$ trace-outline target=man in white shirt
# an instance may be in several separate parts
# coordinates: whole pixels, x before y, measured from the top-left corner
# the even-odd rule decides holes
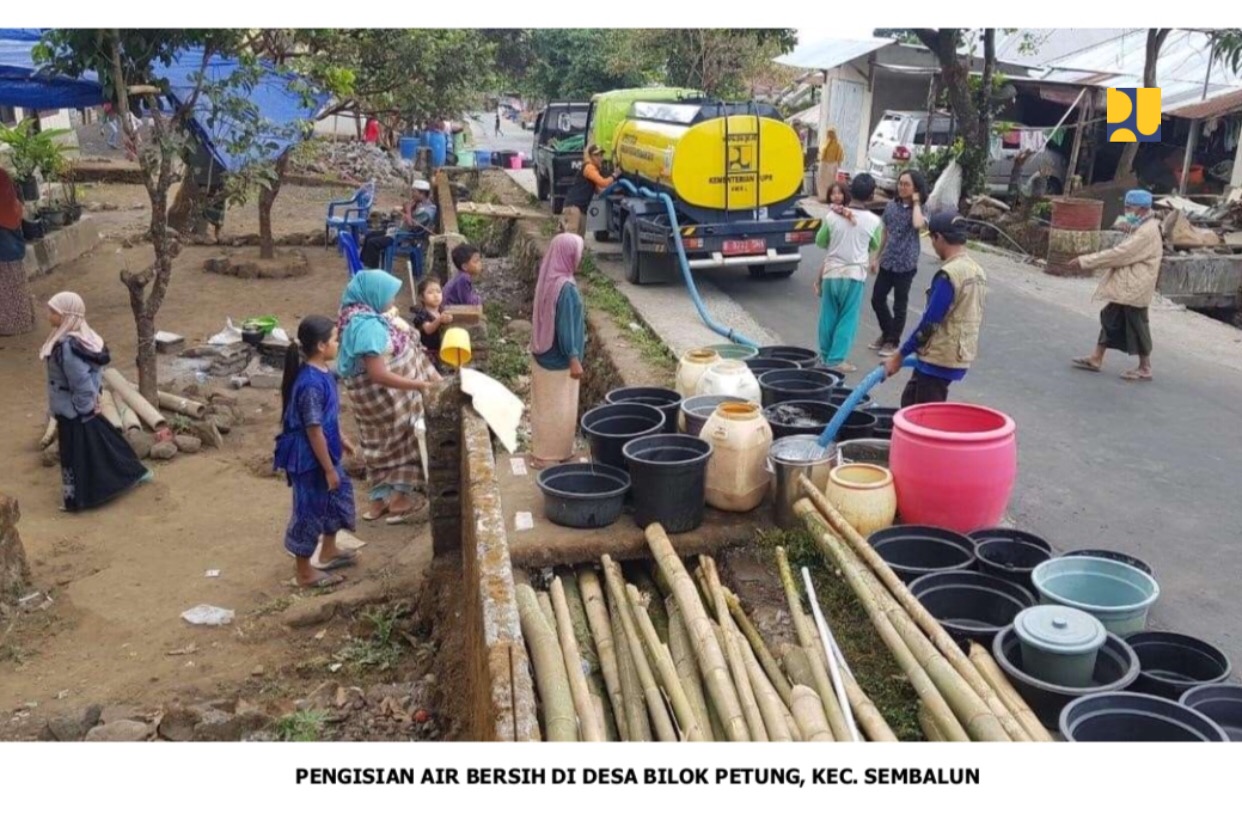
[[[818,331],[820,357],[827,366],[845,372],[855,372],[857,367],[845,360],[851,350],[857,330],[871,258],[879,252],[882,236],[882,220],[865,207],[874,195],[875,181],[869,174],[859,174],[850,183],[851,207],[830,211],[824,220],[816,239],[817,245],[828,250],[814,288],[822,303]]]

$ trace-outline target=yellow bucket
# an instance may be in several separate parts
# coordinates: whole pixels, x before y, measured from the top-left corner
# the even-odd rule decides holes
[[[442,341],[440,353],[441,360],[448,365],[459,368],[469,363],[472,358],[471,342],[469,334],[465,328],[453,327],[446,331]]]

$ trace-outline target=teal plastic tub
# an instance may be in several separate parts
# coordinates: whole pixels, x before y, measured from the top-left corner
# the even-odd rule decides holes
[[[717,344],[701,347],[719,353],[722,359],[742,360],[743,361],[760,356],[758,348],[742,344],[728,343],[726,344]]]
[[[1145,629],[1149,610],[1159,596],[1159,586],[1155,579],[1138,569],[1123,563],[1101,558],[1076,556],[1063,557],[1047,560],[1032,570],[1032,582],[1043,604],[1058,604],[1082,610],[1095,616],[1108,631],[1124,637]]]

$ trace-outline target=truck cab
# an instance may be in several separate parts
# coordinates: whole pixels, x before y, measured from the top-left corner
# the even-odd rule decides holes
[[[556,101],[549,104],[535,117],[532,152],[538,196],[541,201],[550,201],[555,215],[562,212],[564,198],[582,167],[589,102]]]

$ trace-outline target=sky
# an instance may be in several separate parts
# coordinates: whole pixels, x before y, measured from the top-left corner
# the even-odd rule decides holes
[[[800,46],[831,38],[842,39],[870,39],[875,26],[858,23],[842,23],[818,27],[802,28],[797,29]]]

